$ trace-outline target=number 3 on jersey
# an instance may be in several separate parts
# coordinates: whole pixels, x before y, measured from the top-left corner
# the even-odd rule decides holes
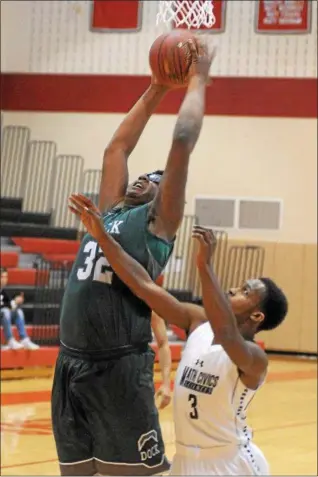
[[[189,414],[191,419],[197,419],[199,418],[197,406],[197,396],[193,394],[189,394],[188,401],[190,402],[192,410]]]
[[[84,280],[88,279],[93,272],[93,281],[97,281],[111,285],[113,273],[111,268],[108,262],[104,256],[99,257],[96,262],[94,268],[94,261],[99,250],[96,242],[90,241],[85,246],[83,252],[87,255],[84,263],[84,267],[77,269],[77,276],[78,280]]]

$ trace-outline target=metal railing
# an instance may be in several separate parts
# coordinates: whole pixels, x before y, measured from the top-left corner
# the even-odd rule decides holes
[[[6,126],[2,128],[1,147],[1,195],[3,196],[17,198],[22,198],[24,185],[25,172],[27,165],[27,153],[30,135],[30,129],[26,127],[14,126]]]
[[[91,199],[95,205],[98,205],[98,197],[101,179],[102,171],[98,169],[91,169],[84,171],[82,185],[82,193]],[[85,226],[80,222],[78,226],[78,230],[82,235],[85,231]]]
[[[53,212],[53,221],[54,225],[59,227],[78,228],[76,217],[68,210],[68,198],[71,193],[82,190],[83,173],[84,165],[84,160],[81,156],[73,155],[60,155],[55,158],[53,188],[52,208]]]
[[[52,198],[54,179],[53,175],[54,171],[57,147],[56,143],[51,141],[29,141],[28,147],[26,172],[24,182],[23,205],[23,210],[33,212],[51,213],[52,207]]]
[[[184,217],[182,223],[178,231],[172,255],[165,269],[163,286],[170,290],[179,291],[181,290],[185,292],[192,290],[193,276],[192,266],[193,244],[191,237],[192,229],[195,222],[195,217],[189,215]]]
[[[59,330],[60,308],[64,292],[69,276],[72,264],[71,262],[55,262],[47,261],[39,257],[35,262],[34,266],[36,269],[36,284],[34,305],[33,324],[34,325],[32,339],[41,345],[57,345],[59,342]]]
[[[249,278],[261,276],[263,272],[265,256],[265,251],[262,247],[251,245],[244,246],[234,246],[230,247],[225,269],[224,282],[224,289],[226,290],[232,287],[239,287],[243,282]]]
[[[99,190],[102,175],[102,171],[98,169],[89,169],[84,172],[84,174],[82,188],[84,194],[87,195],[97,206]]]

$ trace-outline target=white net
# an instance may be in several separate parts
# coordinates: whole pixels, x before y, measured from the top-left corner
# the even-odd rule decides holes
[[[174,27],[178,28],[180,26],[185,25],[189,28],[197,29],[203,26],[208,27],[212,27],[216,20],[213,11],[213,0],[194,0],[190,1],[182,0],[175,0],[173,1],[159,1],[159,10],[157,16],[157,24],[161,23],[170,24],[174,22]]]

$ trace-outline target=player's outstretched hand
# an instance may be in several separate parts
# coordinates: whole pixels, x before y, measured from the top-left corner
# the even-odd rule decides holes
[[[217,50],[216,47],[211,47],[208,42],[207,38],[203,37],[199,37],[196,42],[189,40],[189,46],[191,53],[192,58],[192,62],[191,67],[189,72],[189,76],[199,76],[203,78],[209,84],[209,73],[211,65],[216,55]]]
[[[90,199],[81,194],[72,194],[69,198],[69,206],[70,211],[76,215],[81,221],[84,225],[89,233],[98,241],[102,237],[105,235],[105,230],[101,214],[99,210],[93,203]]]
[[[182,84],[162,84],[158,78],[153,74],[152,73],[151,82],[152,87],[167,93],[169,91],[174,89],[185,88],[186,85]]]
[[[153,74],[152,73],[151,82],[152,87],[159,89],[166,90],[168,91],[169,87],[166,85],[161,84],[157,77]]]
[[[203,266],[210,263],[214,253],[217,245],[217,241],[215,236],[212,230],[210,229],[199,226],[194,226],[192,236],[196,240],[197,240],[199,244],[199,248],[197,256],[197,266]]]
[[[155,398],[160,400],[158,406],[161,411],[163,409],[170,404],[171,400],[171,392],[170,387],[164,386],[166,385],[161,385],[159,389],[157,390]]]

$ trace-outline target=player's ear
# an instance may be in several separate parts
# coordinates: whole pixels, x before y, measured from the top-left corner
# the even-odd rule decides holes
[[[257,311],[250,315],[250,319],[254,322],[259,324],[264,320],[265,316],[261,311]]]

